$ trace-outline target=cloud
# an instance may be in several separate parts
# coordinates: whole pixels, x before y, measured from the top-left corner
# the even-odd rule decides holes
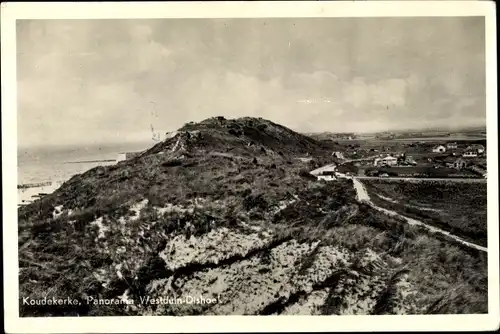
[[[143,47],[135,53],[135,58],[137,62],[137,70],[140,72],[145,72],[150,70],[152,66],[160,66],[172,52],[172,51],[167,48],[161,44],[154,41],[152,41],[142,46]]]
[[[368,91],[368,87],[362,78],[355,78],[350,84],[346,85],[343,89],[343,97],[344,101],[351,104],[355,107],[359,108],[360,106],[364,105],[369,101],[370,97],[370,92]]]
[[[354,131],[425,126],[429,119],[440,124],[466,124],[473,119],[485,121],[484,23],[478,18],[390,18],[303,19],[105,20],[22,21],[18,23],[18,108],[20,141],[27,143],[43,141],[49,143],[106,140],[147,136],[151,124],[160,131],[171,131],[190,121],[197,121],[218,115],[230,117],[258,116],[270,119],[300,131]],[[415,22],[426,26],[425,30],[414,30]]]
[[[384,80],[381,80],[371,84],[367,84],[364,78],[357,77],[343,87],[343,100],[347,103],[352,105],[357,108],[369,106],[392,106],[403,107],[406,103],[406,92],[407,80],[396,78]]]

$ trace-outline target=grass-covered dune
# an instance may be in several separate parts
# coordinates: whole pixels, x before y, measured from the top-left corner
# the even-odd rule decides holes
[[[487,271],[485,254],[452,243],[382,214],[363,204],[358,203],[350,180],[327,183],[318,181],[307,172],[331,160],[330,147],[264,120],[247,118],[231,122],[216,118],[186,127],[136,158],[111,166],[95,168],[68,181],[57,191],[30,205],[19,209],[19,250],[20,316],[188,315],[199,314],[411,314],[434,313],[487,313]],[[75,305],[26,305],[22,299],[41,299],[45,298],[70,298],[80,301]],[[200,298],[218,298],[215,304],[180,304],[158,303],[163,298]],[[301,162],[295,157],[313,156],[311,162]],[[98,300],[120,301],[113,304],[98,304]]]

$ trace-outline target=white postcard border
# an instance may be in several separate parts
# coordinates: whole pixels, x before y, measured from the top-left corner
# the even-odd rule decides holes
[[[4,302],[5,330],[9,333],[34,333],[105,332],[109,333],[124,332],[191,332],[290,331],[394,331],[419,330],[423,331],[446,330],[491,330],[498,329],[500,322],[499,274],[498,177],[496,43],[495,2],[479,1],[390,1],[330,2],[317,1],[303,2],[204,2],[156,3],[152,2],[118,3],[2,3],[1,21],[2,103],[2,162],[3,182]],[[182,18],[322,17],[395,17],[428,16],[485,16],[486,28],[487,120],[488,180],[488,314],[482,315],[349,316],[212,316],[192,317],[126,317],[18,318],[18,268],[16,191],[17,187],[16,48],[15,19],[39,19]]]

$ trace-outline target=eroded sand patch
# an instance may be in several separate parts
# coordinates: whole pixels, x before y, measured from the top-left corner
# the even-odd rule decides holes
[[[201,264],[208,263],[217,263],[232,256],[238,255],[242,256],[255,249],[262,248],[272,240],[271,234],[253,233],[247,234],[243,234],[232,231],[227,228],[222,228],[213,230],[198,238],[192,235],[188,238],[184,235],[180,235],[176,236],[168,242],[167,247],[158,255],[165,261],[167,269],[174,270],[193,262]]]

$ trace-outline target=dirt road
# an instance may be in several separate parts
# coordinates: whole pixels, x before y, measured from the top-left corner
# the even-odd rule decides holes
[[[454,240],[462,244],[475,249],[482,251],[487,252],[487,248],[482,246],[477,245],[466,241],[454,235],[447,231],[426,224],[420,221],[402,215],[394,211],[382,208],[376,205],[372,202],[368,193],[366,189],[359,179],[357,178],[352,178],[358,201],[367,203],[375,209],[386,214],[390,216],[401,218],[405,220],[408,224],[421,226],[425,228],[434,233],[437,233],[445,235]]]

